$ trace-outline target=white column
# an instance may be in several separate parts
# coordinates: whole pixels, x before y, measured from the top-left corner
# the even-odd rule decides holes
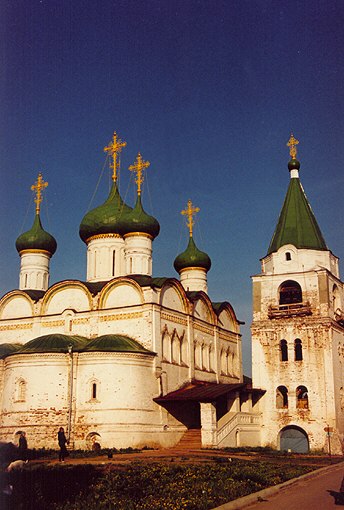
[[[216,446],[217,440],[216,433],[217,429],[216,412],[216,408],[214,404],[210,403],[200,403],[201,430],[202,443],[202,447],[211,447]]]

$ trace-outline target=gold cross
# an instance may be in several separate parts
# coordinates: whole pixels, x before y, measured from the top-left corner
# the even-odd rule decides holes
[[[36,205],[36,214],[39,214],[40,210],[40,205],[43,199],[42,196],[42,190],[48,186],[48,182],[45,182],[42,177],[42,173],[39,173],[38,176],[36,183],[31,186],[31,190],[35,192],[36,196],[34,201]]]
[[[287,144],[288,147],[290,147],[290,155],[292,159],[295,159],[297,154],[297,150],[296,145],[300,144],[299,143],[299,142],[294,136],[292,132],[289,140]]]
[[[117,169],[119,168],[119,164],[117,161],[117,154],[121,153],[122,148],[126,146],[127,144],[118,138],[116,133],[115,131],[113,135],[113,139],[109,144],[109,145],[104,148],[104,151],[109,153],[112,157],[112,164],[110,164],[110,168],[114,169],[113,170],[112,178],[113,182],[117,182]]]
[[[150,162],[148,161],[144,161],[141,156],[140,151],[137,156],[136,161],[134,164],[129,166],[129,170],[135,172],[136,172],[136,176],[137,176],[135,181],[137,185],[137,194],[140,195],[141,193],[141,184],[143,183],[144,179],[143,174],[143,170],[149,167],[150,166]]]
[[[194,207],[190,199],[189,199],[187,204],[187,208],[186,209],[181,211],[181,214],[187,216],[188,218],[187,227],[188,225],[190,237],[192,237],[194,221],[193,220],[193,216],[201,210],[197,207]]]

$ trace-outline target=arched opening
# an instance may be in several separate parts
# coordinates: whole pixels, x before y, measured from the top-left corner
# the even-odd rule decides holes
[[[95,451],[99,451],[101,448],[100,443],[101,437],[99,433],[95,432],[90,432],[86,437],[86,442],[87,448]]]
[[[301,339],[295,339],[294,346],[295,357],[295,361],[302,361],[303,357],[302,350],[302,343]]]
[[[279,434],[279,449],[282,451],[288,451],[298,453],[309,453],[309,442],[307,434],[302,428],[295,426],[287,426],[282,429]]]
[[[297,409],[308,409],[309,407],[308,395],[308,391],[306,387],[302,385],[301,385],[296,388],[296,405]]]
[[[288,348],[287,341],[283,339],[280,342],[280,360],[283,361],[288,361]]]
[[[301,287],[296,281],[289,280],[282,283],[279,290],[279,305],[298,303],[302,303],[302,291]]]
[[[276,390],[276,408],[279,409],[287,409],[288,407],[288,389],[284,386],[278,386]]]
[[[289,252],[287,252],[285,253],[286,261],[290,261],[291,259],[291,253]]]

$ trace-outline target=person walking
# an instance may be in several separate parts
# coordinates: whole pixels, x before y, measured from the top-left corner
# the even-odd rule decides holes
[[[60,448],[59,457],[59,461],[65,462],[64,461],[65,457],[68,456],[68,451],[67,453],[66,445],[68,442],[64,432],[64,428],[62,427],[60,427],[58,433],[58,443]]]

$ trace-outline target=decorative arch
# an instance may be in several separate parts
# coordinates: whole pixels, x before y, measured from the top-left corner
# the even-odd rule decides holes
[[[86,285],[79,281],[75,280],[69,280],[60,282],[52,286],[45,294],[42,303],[42,315],[53,314],[58,314],[68,309],[70,309],[78,312],[92,310],[92,296]]]
[[[175,329],[172,335],[172,362],[177,364],[181,364],[181,342],[177,332],[176,329]]]
[[[167,362],[171,362],[172,360],[172,352],[171,335],[169,334],[167,326],[165,326],[162,332],[162,360]]]
[[[185,313],[189,312],[188,311],[188,303],[184,289],[178,281],[170,279],[162,287],[160,294],[160,305],[165,307]]]
[[[295,281],[291,280],[287,280],[280,285],[279,290],[279,304],[282,305],[298,303],[302,303],[302,289],[299,283]]]
[[[198,292],[192,293],[187,294],[192,304],[192,315],[196,318],[212,324],[216,324],[216,315],[213,308],[213,305],[207,294],[202,291]]]
[[[278,439],[279,449],[282,451],[289,451],[297,453],[309,453],[309,441],[307,433],[302,428],[295,425],[290,425],[281,429],[278,435]]]
[[[234,310],[232,306],[229,302],[225,302],[218,304],[213,302],[213,307],[217,316],[218,324],[219,327],[229,330],[236,333],[239,333],[239,322],[237,318]]]
[[[103,288],[100,294],[98,308],[101,309],[114,308],[137,305],[140,305],[144,303],[144,298],[142,289],[136,281],[127,277],[119,277],[107,283]]]
[[[0,302],[0,319],[9,319],[25,317],[32,317],[34,314],[34,303],[32,299],[23,291],[18,290],[14,290],[4,295]]]

